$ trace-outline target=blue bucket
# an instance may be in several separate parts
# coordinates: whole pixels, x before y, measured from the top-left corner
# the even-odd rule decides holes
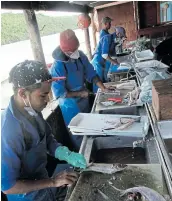
[[[109,73],[115,73],[126,72],[130,69],[128,68],[118,69],[119,67],[119,65],[111,65],[109,69]]]

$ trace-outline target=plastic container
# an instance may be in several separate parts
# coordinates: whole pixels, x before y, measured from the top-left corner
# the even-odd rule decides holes
[[[115,73],[126,72],[131,68],[127,68],[126,66],[115,65],[112,65],[109,69],[109,72],[107,73]]]
[[[150,60],[154,58],[154,55],[151,50],[146,50],[139,52],[140,51],[136,51],[135,54],[136,59],[138,62],[148,60]]]
[[[141,69],[145,68],[143,69],[148,68],[153,68],[158,69],[156,68],[161,69],[166,69],[170,67],[165,64],[159,61],[155,60],[149,60],[151,61],[146,61],[138,63],[135,64],[135,68],[140,69]]]

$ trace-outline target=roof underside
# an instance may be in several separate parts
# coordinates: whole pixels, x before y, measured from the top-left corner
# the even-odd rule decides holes
[[[106,4],[112,2],[112,1],[72,1],[1,1],[1,9],[10,9],[23,10],[30,9],[37,10],[56,11],[63,11],[74,12],[87,13],[92,12],[94,7]]]

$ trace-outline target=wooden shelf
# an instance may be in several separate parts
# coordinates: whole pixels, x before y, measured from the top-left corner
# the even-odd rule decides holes
[[[138,30],[138,35],[150,35],[158,33],[162,33],[168,31],[172,31],[172,24],[168,24],[170,25],[164,25],[152,27],[141,29]]]

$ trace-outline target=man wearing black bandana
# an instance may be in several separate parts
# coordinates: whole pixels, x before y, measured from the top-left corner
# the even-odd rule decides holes
[[[1,187],[3,192],[7,195],[8,201],[49,201],[64,200],[66,191],[66,185],[72,185],[77,179],[77,174],[70,170],[71,166],[82,168],[86,168],[86,162],[83,155],[70,151],[67,147],[63,146],[56,141],[52,135],[50,127],[43,118],[41,112],[46,107],[48,100],[48,95],[50,91],[52,82],[63,78],[52,78],[47,69],[43,64],[37,61],[29,61],[27,60],[13,67],[10,73],[9,80],[13,85],[14,94],[11,98],[8,108],[2,113],[1,124],[1,131],[2,137],[1,141],[2,145],[1,180]],[[52,178],[48,178],[48,173],[46,169],[47,159],[47,152],[54,157],[66,162],[69,164],[64,164],[58,165]]]

